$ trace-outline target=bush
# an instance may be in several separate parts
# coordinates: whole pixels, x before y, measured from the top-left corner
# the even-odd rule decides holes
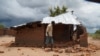
[[[3,24],[0,24],[0,29],[5,28]]]
[[[95,34],[100,34],[100,29],[96,31]]]
[[[92,35],[93,39],[100,39],[100,29],[98,30],[93,34],[90,34],[91,37]]]
[[[89,33],[89,37],[90,36],[94,39],[99,39],[100,41],[100,29],[98,30],[94,33]]]
[[[100,39],[100,34],[93,34],[92,38],[93,36],[93,39]]]

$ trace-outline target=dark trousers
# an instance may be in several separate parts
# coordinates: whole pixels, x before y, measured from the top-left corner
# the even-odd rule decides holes
[[[51,44],[51,49],[52,51],[54,40],[53,42],[53,37],[47,36],[46,35],[45,42],[44,48],[46,48],[48,44]]]

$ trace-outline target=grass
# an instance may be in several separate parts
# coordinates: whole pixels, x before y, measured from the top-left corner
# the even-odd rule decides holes
[[[100,41],[100,34],[98,34],[92,33],[94,34],[89,34],[89,36],[90,36],[94,39],[99,39]]]

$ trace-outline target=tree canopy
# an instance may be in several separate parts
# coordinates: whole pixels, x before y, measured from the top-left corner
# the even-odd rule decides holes
[[[100,29],[96,31],[95,34],[100,34]]]
[[[57,7],[52,8],[54,9],[50,8],[49,10],[50,12],[50,16],[53,17],[63,13],[66,13],[67,11],[66,12],[67,8],[68,7],[63,6],[61,9],[58,5]]]

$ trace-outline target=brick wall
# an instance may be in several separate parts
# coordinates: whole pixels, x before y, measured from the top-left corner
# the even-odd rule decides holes
[[[45,31],[47,24],[33,23],[30,24],[29,22],[29,25],[27,25],[20,27],[16,28],[16,32],[17,31],[15,36],[16,38],[15,39],[15,43],[25,44],[32,45],[43,45],[45,36]],[[63,43],[61,42],[66,43],[68,41],[72,41],[73,29],[73,25],[58,24],[54,24],[56,25],[53,25],[53,32],[54,42],[57,43]],[[85,30],[85,33],[87,33],[85,29],[84,28],[80,27],[78,27],[78,33],[79,39],[81,37],[81,41],[82,39],[86,41],[87,44],[87,38],[86,34],[84,36],[79,36],[82,35],[84,32],[83,31]]]
[[[84,26],[80,26],[81,31],[83,31],[81,35],[79,35],[80,39],[80,46],[85,47],[89,46],[88,45],[88,34],[86,28]]]
[[[4,35],[4,29],[0,29],[0,36]]]
[[[72,31],[73,27],[72,25],[59,24],[55,24],[57,25],[54,25],[53,33],[55,41],[58,42],[66,42],[72,40],[72,35],[71,37],[72,33],[73,29]]]
[[[25,44],[33,44],[38,45],[36,44],[41,45],[42,45],[44,40],[44,33],[45,29],[44,31],[44,25],[37,26],[39,25],[36,24],[31,25],[35,27],[27,28],[29,27],[26,27],[22,29],[17,30],[15,41],[17,43],[18,43],[22,44],[20,43]]]
[[[16,30],[10,29],[6,29],[5,35],[15,36],[16,32]]]

